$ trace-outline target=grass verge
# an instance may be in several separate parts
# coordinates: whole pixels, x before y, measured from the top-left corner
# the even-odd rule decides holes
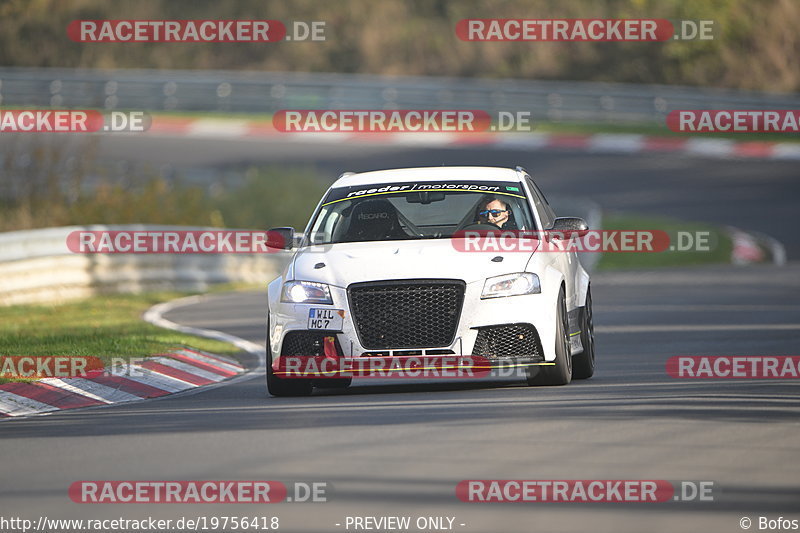
[[[604,214],[602,225],[604,230],[662,230],[669,234],[671,243],[676,244],[678,232],[694,235],[708,231],[708,251],[690,250],[686,251],[672,250],[648,253],[604,253],[597,265],[597,270],[638,269],[649,269],[663,267],[675,267],[731,263],[732,241],[726,232],[721,228],[712,224],[684,221],[661,217],[631,214],[609,213]]]
[[[534,126],[532,132],[571,135],[615,134],[633,134],[658,137],[667,137],[688,139],[695,138],[710,138],[744,142],[761,142],[800,143],[800,134],[790,133],[738,132],[734,134],[723,132],[675,132],[669,129],[665,123],[588,123],[536,121],[537,117],[533,116]],[[146,111],[155,120],[194,119],[228,121],[238,121],[271,123],[275,114],[267,112],[254,113],[218,111]],[[28,109],[20,106],[10,106],[5,109]],[[142,111],[134,109],[118,109],[125,112]],[[102,113],[108,111],[104,109],[94,109]],[[498,127],[496,119],[492,125]]]
[[[141,317],[142,313],[157,303],[188,295],[180,292],[159,292],[133,295],[127,294],[95,296],[84,300],[54,305],[23,305],[0,307],[0,356],[43,356],[47,355],[86,356],[98,357],[108,364],[112,358],[139,358],[153,354],[164,353],[177,346],[187,346],[219,354],[234,356],[239,352],[237,348],[224,342],[207,339],[159,328],[143,321]]]

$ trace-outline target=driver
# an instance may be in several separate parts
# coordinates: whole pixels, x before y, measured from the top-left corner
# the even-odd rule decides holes
[[[513,217],[509,204],[502,197],[490,195],[486,195],[477,206],[475,217],[475,223],[480,224],[490,223],[502,229],[518,229]]]

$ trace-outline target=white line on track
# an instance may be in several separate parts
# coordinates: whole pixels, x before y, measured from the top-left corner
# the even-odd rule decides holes
[[[697,332],[730,331],[756,330],[763,331],[767,330],[776,331],[791,331],[800,330],[800,324],[795,324],[790,323],[786,324],[675,324],[645,325],[595,326],[595,332],[600,333],[629,333],[652,332]]]
[[[144,320],[156,326],[185,333],[227,342],[259,357],[259,369],[265,365],[265,350],[260,345],[233,335],[214,330],[181,325],[163,318],[163,314],[178,308],[199,303],[206,299],[206,295],[197,295],[158,304],[150,308],[143,316]]]
[[[662,311],[669,312],[702,311],[700,312],[719,311],[744,311],[748,312],[759,311],[800,311],[800,305],[794,304],[775,304],[771,305],[767,304],[642,304],[620,305],[611,305],[593,304],[594,311],[611,312],[658,312]]]
[[[187,390],[175,395],[170,395],[152,399],[156,401],[174,397],[179,395],[183,396],[206,391],[219,387],[225,386],[251,378],[252,376],[265,373],[266,357],[265,349],[258,344],[239,337],[215,330],[181,325],[164,318],[163,314],[182,307],[196,304],[208,299],[208,295],[196,295],[158,304],[150,308],[143,316],[143,320],[159,327],[229,343],[257,357],[258,361],[258,366],[250,371],[242,373],[227,380]]]

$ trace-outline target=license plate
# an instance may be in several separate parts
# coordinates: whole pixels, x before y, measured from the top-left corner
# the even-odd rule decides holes
[[[324,308],[312,308],[309,310],[308,329],[319,330],[341,330],[343,325],[344,310]]]

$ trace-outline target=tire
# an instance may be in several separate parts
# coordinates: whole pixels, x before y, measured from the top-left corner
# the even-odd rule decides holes
[[[556,335],[555,350],[556,356],[554,366],[549,366],[530,367],[527,381],[529,385],[544,385],[549,386],[564,385],[570,383],[573,372],[569,341],[569,329],[564,288],[561,287],[556,304]]]
[[[591,290],[590,285],[587,289],[586,302],[581,315],[581,332],[580,337],[583,348],[583,352],[573,357],[573,379],[587,379],[593,376],[595,369],[595,347],[593,331],[593,320]]]
[[[283,379],[275,376],[272,367],[272,356],[269,330],[269,324],[267,324],[266,355],[266,382],[268,393],[273,396],[278,397],[286,397],[309,396],[313,390],[312,380],[308,379]]]

